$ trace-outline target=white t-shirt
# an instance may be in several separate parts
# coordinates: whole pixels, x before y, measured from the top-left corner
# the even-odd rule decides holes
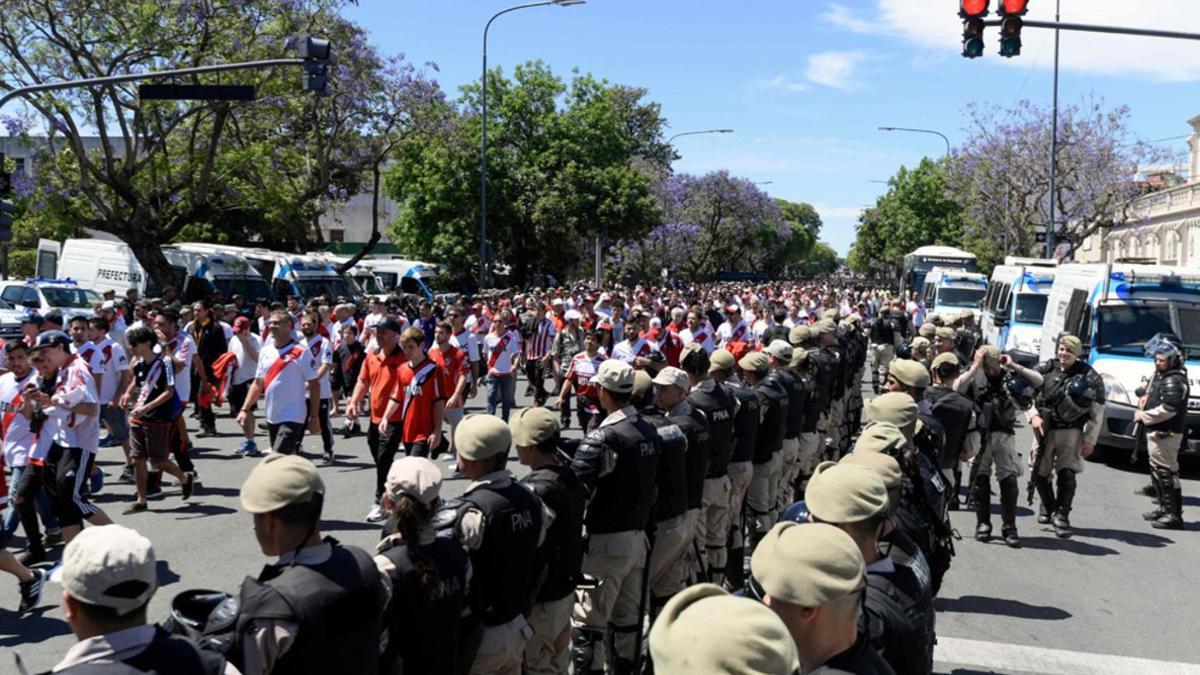
[[[255,378],[257,371],[257,357],[253,360],[247,358],[246,349],[241,340],[236,337],[229,341],[229,351],[235,354],[238,361],[238,366],[233,372],[230,381],[232,385],[239,385]],[[247,339],[256,354],[261,350],[261,340],[255,335],[247,333]]]
[[[464,326],[464,330],[460,333],[450,336],[450,343],[467,354],[468,360],[471,363],[478,362],[480,358],[478,338]]]
[[[98,403],[98,394],[93,376],[85,363],[78,356],[74,356],[59,370],[53,396],[54,405],[46,409],[48,417],[41,433],[51,438],[52,442],[64,448],[79,448],[86,452],[96,452],[99,441],[99,415],[84,415],[70,412],[59,403],[73,406],[82,403]]]
[[[96,345],[92,341],[87,341],[78,347],[72,346],[73,353],[79,356],[90,369],[93,375],[100,375],[105,373],[104,361],[102,355]]]
[[[654,341],[645,337],[641,337],[631,344],[626,339],[614,345],[612,357],[616,359],[632,365],[637,357],[647,357],[653,352],[659,351],[658,345]]]
[[[756,339],[745,320],[743,319],[734,325],[727,321],[721,324],[718,328],[719,341],[722,346],[736,339],[745,342],[751,342]]]
[[[329,364],[332,369],[332,357],[333,353],[331,341],[318,334],[313,337],[311,341],[306,338],[300,342],[316,360],[316,368]],[[329,371],[320,378],[320,395],[322,399],[332,399],[332,392]]]
[[[103,371],[106,375],[101,381],[99,402],[103,405],[112,403],[116,395],[121,373],[129,370],[129,363],[124,347],[109,337],[105,338],[95,345],[103,362]]]
[[[9,372],[0,377],[0,425],[3,431],[3,452],[5,464],[10,467],[23,467],[27,464],[30,453],[36,441],[35,435],[30,429],[30,421],[19,412],[24,403],[23,391],[26,385],[36,381],[37,373],[35,369],[31,369],[23,379],[18,380],[13,372]]]
[[[196,352],[196,345],[190,336],[185,333],[177,333],[175,337],[168,341],[165,346],[168,353],[174,357],[177,361],[183,363],[183,368],[175,373],[175,386],[181,402],[188,402],[190,398],[190,388],[193,356]]]
[[[509,331],[503,336],[491,332],[484,338],[484,343],[489,356],[489,363],[488,374],[494,376],[507,376],[512,374],[513,368],[513,357],[521,353],[520,335],[515,331]],[[505,341],[504,348],[500,350],[501,340]]]
[[[685,328],[679,332],[679,336],[685,347],[698,342],[709,355],[716,349],[712,335],[712,331],[703,326],[693,333],[689,328]]]
[[[277,424],[285,422],[303,423],[307,415],[307,406],[306,395],[308,382],[317,378],[317,361],[310,352],[297,342],[291,341],[281,349],[285,356],[280,355],[281,351],[271,342],[261,348],[255,377],[264,380],[264,404],[267,422],[271,424]],[[267,384],[266,377],[276,361],[284,358],[291,352],[293,347],[299,347],[299,355],[282,367],[272,381]]]

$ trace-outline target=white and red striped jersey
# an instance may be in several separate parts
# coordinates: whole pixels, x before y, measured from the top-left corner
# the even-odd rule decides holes
[[[704,348],[707,353],[711,354],[716,348],[712,335],[712,331],[702,325],[699,329],[694,332],[687,328],[685,328],[678,333],[683,343],[685,348],[693,343],[697,343]]]
[[[656,342],[645,336],[641,336],[631,344],[628,340],[624,340],[613,346],[613,358],[623,361],[631,365],[633,365],[635,359],[639,357],[647,357],[653,352],[658,352],[659,348]]]
[[[512,374],[514,363],[514,357],[522,353],[520,336],[518,332],[510,330],[502,335],[492,332],[484,338],[484,344],[489,354],[488,367],[488,375],[495,377],[506,377]]]
[[[589,356],[586,351],[577,354],[571,359],[564,379],[573,383],[576,395],[594,401],[599,401],[598,387],[590,382],[596,376],[599,366],[608,358],[603,352],[597,352],[595,356]]]
[[[728,322],[722,323],[717,330],[720,345],[723,346],[731,342],[741,341],[746,342],[752,342],[754,339],[749,326],[743,318],[733,325]]]
[[[72,355],[58,371],[53,396],[54,406],[46,410],[48,417],[40,434],[50,436],[53,442],[63,448],[78,448],[86,452],[96,452],[99,441],[99,414],[85,415],[70,412],[65,408],[82,403],[99,403],[95,381],[88,367],[78,355]]]
[[[549,354],[550,348],[557,331],[552,320],[544,317],[539,323],[535,334],[530,336],[525,342],[524,355],[527,360],[540,360]]]
[[[32,368],[24,378],[18,379],[14,373],[10,372],[0,376],[0,429],[3,435],[3,454],[5,464],[10,467],[24,467],[28,462],[29,456],[36,442],[35,434],[30,430],[30,421],[21,414],[20,410],[24,403],[23,391],[29,383],[36,383],[37,372]]]
[[[73,350],[87,366],[93,375],[101,374],[105,373],[105,365],[103,355],[97,345],[90,341],[86,341],[81,345],[77,347],[73,346]]]

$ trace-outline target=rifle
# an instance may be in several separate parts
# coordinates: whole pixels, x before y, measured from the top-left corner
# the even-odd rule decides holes
[[[1036,444],[1031,463],[1030,477],[1027,486],[1027,505],[1033,506],[1034,497],[1036,490],[1036,480],[1045,451],[1045,434],[1040,434],[1034,429]]]
[[[1147,437],[1145,427],[1143,423],[1139,421],[1134,423],[1132,431],[1134,438],[1134,442],[1130,459],[1130,465],[1136,465],[1142,449],[1146,447],[1146,441]]]

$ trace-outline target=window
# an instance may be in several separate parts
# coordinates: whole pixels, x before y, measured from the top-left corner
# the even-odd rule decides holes
[[[1028,293],[1017,294],[1014,316],[1016,322],[1039,324],[1043,322],[1048,300],[1048,295]]]
[[[23,286],[7,286],[0,294],[0,299],[15,305],[20,304],[23,292]]]
[[[345,229],[330,229],[327,237],[328,241],[336,243],[340,243],[344,242]]]
[[[14,174],[26,174],[26,159],[22,157],[14,158],[15,168]]]

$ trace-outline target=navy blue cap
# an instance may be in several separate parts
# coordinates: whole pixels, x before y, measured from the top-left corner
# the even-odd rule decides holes
[[[70,337],[65,332],[59,331],[48,331],[42,333],[38,336],[35,344],[30,351],[36,351],[45,348],[57,346],[61,346],[69,353],[72,342]]]
[[[32,310],[24,312],[21,319],[21,324],[30,323],[40,326],[44,324],[45,320],[43,316],[37,312]]]

